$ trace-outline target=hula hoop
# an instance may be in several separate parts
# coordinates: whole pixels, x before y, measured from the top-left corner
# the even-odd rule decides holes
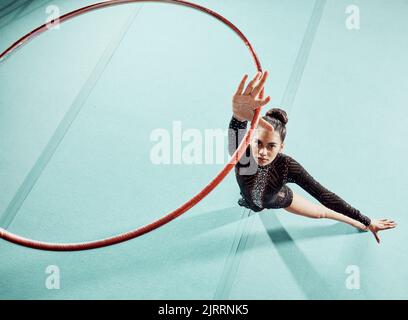
[[[234,167],[240,159],[248,146],[258,123],[261,108],[259,107],[255,111],[250,128],[229,161],[219,173],[198,193],[178,208],[159,219],[137,229],[107,238],[88,242],[74,243],[58,243],[44,242],[26,238],[10,232],[0,227],[0,238],[15,244],[35,249],[53,251],[76,251],[94,249],[112,245],[127,241],[140,236],[164,225],[186,212],[198,203],[214,189],[226,176]],[[173,4],[189,7],[205,13],[219,20],[235,32],[243,41],[248,48],[252,56],[258,71],[262,71],[260,62],[252,46],[243,33],[233,24],[228,20],[219,14],[205,7],[190,2],[179,0],[108,0],[83,7],[59,17],[59,23],[63,22],[80,15],[91,11],[121,4],[143,2],[155,2]],[[15,42],[10,47],[0,54],[0,61],[10,54],[17,48],[23,45],[36,36],[48,30],[47,23],[30,32]]]

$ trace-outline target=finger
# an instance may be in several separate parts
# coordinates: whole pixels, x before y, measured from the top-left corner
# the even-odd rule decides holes
[[[269,74],[266,70],[262,75],[262,76],[259,82],[254,88],[251,94],[252,97],[256,98],[258,95],[259,94],[263,94],[264,90],[264,85],[267,78]]]
[[[248,76],[249,75],[245,74],[240,83],[235,94],[241,95],[245,85],[246,79],[247,81]]]
[[[262,107],[269,103],[271,99],[269,95],[268,97],[263,100],[260,101],[259,105]]]
[[[252,107],[254,111],[257,108],[262,107],[269,103],[271,99],[269,95],[268,97],[262,100],[259,100],[255,101],[255,102]]]
[[[264,96],[264,89],[263,87],[258,96],[258,98],[262,100]]]
[[[273,126],[265,120],[262,118],[260,118],[258,125],[259,126],[269,131],[273,132],[274,130]]]
[[[265,71],[261,79],[257,85],[254,89],[251,94],[252,97],[257,97],[260,92],[263,88],[266,81],[268,77],[268,73],[269,72]]]
[[[394,223],[388,222],[384,223],[382,223],[382,225],[387,226],[393,226],[397,224],[393,222]]]
[[[271,96],[270,98],[269,96],[262,100],[259,100],[255,101],[255,103],[251,106],[252,110],[254,110],[258,108],[262,107],[267,104],[268,104],[270,100],[271,102]]]
[[[248,84],[248,85],[245,90],[243,94],[245,95],[249,95],[252,91],[253,89],[256,85],[262,75],[262,72],[257,72],[254,77]]]
[[[375,237],[378,244],[380,244],[380,239],[377,233],[378,232],[375,232],[373,233]]]
[[[262,73],[261,72],[257,72],[254,77],[248,84],[243,94],[245,95],[249,95],[251,93],[257,82]]]

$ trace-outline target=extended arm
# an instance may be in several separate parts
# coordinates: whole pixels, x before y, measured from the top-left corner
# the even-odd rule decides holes
[[[292,192],[292,200],[290,206],[283,208],[292,213],[311,218],[326,218],[346,223],[351,225],[361,230],[367,231],[370,230],[373,234],[377,242],[380,243],[380,239],[378,233],[380,231],[396,228],[397,224],[393,221],[388,219],[371,220],[371,224],[367,227],[360,222],[349,217],[334,211],[322,205],[313,203],[296,194]]]
[[[359,222],[367,227],[371,224],[371,219],[363,214],[358,210],[353,207],[334,193],[327,189],[318,182],[294,159],[288,156],[288,171],[287,182],[294,182],[300,186],[322,204],[333,211],[328,213],[334,217],[339,218],[334,212],[338,214],[339,213]]]
[[[238,147],[242,140],[247,130],[246,131],[248,121],[241,121],[237,120],[233,115],[232,117],[229,124],[228,135],[228,147],[229,155],[232,156],[232,155]]]
[[[245,86],[248,76],[245,74],[232,98],[232,108],[233,116],[230,122],[229,129],[229,154],[232,155],[240,144],[246,132],[247,123],[252,120],[256,109],[264,106],[269,103],[270,97],[263,98],[264,86],[268,76],[268,71],[263,72],[257,72],[253,78],[245,88]],[[274,127],[262,118],[260,118],[258,124],[260,126],[268,130],[274,131]]]
[[[367,230],[366,226],[360,222],[347,216],[330,209],[320,204],[313,203],[293,192],[293,196],[292,201],[289,207],[283,208],[292,213],[310,218],[319,219],[325,218],[334,220],[349,224],[361,230]]]
[[[232,109],[233,115],[229,123],[228,138],[228,149],[230,156],[235,152],[245,135],[248,121],[252,120],[254,114],[254,110],[265,105],[270,101],[270,97],[263,99],[263,90],[268,74],[266,71],[264,73],[258,72],[245,88],[245,84],[248,76],[244,75],[232,99]],[[273,131],[273,127],[261,118],[259,121],[259,125]]]

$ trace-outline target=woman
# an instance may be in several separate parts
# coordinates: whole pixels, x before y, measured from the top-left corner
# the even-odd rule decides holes
[[[384,230],[394,228],[397,223],[387,219],[375,220],[365,216],[334,193],[327,189],[318,182],[293,158],[283,153],[286,130],[285,126],[288,120],[286,112],[278,108],[273,108],[267,112],[265,116],[261,117],[250,145],[241,159],[235,166],[236,178],[240,188],[242,197],[238,203],[257,212],[268,208],[283,208],[289,212],[312,218],[327,218],[343,222],[365,231],[370,229],[378,243],[380,243],[378,232]],[[245,85],[248,75],[244,76],[233,98],[233,116],[229,125],[229,150],[230,156],[234,153],[246,132],[247,123],[252,119],[256,108],[264,106],[270,101],[270,97],[263,98],[263,90],[265,82],[268,76],[267,72],[258,72],[245,88]],[[285,183],[296,183],[321,203],[321,205],[312,203],[293,192]]]

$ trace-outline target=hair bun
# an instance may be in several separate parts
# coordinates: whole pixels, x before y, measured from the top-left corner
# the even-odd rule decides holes
[[[285,126],[288,121],[287,113],[283,110],[279,108],[274,108],[267,111],[266,116],[269,117],[274,118],[282,122]]]

